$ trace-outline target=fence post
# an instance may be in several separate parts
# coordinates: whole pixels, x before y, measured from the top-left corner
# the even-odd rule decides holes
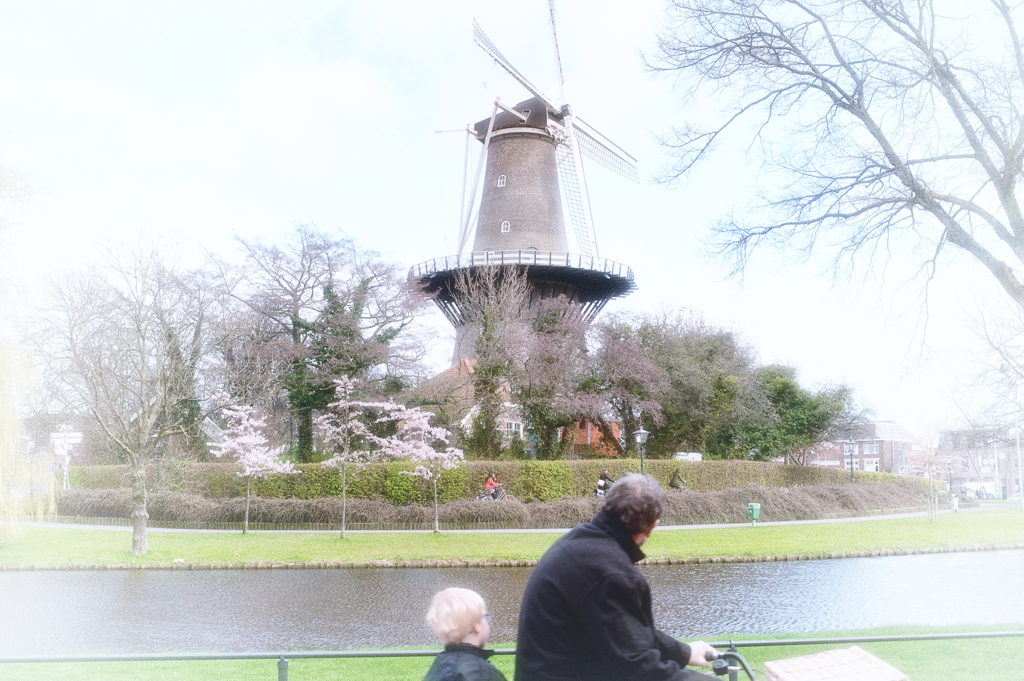
[[[288,681],[288,660],[282,655],[279,660],[277,664],[278,668],[278,681]]]

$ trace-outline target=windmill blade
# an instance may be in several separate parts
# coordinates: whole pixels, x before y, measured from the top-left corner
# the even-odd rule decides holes
[[[500,107],[499,99],[494,104],[487,131],[484,139],[468,206],[470,210],[469,217],[460,227],[460,234],[457,254],[461,254],[468,240],[470,229],[470,225],[473,224],[474,214],[472,207],[475,202],[476,193],[483,175],[485,161],[494,127],[495,119]],[[468,133],[472,134],[472,129],[467,129]]]
[[[586,256],[598,256],[597,247],[590,213],[589,198],[586,192],[585,181],[581,183],[577,173],[577,160],[572,149],[572,138],[567,138],[556,147],[556,156],[561,188],[580,251]]]
[[[609,140],[603,135],[577,117],[573,118],[574,137],[578,142],[581,153],[604,167],[629,180],[639,183],[639,178],[636,159]]]
[[[564,82],[564,77],[558,44],[555,14],[554,0],[549,0],[549,7],[550,21],[555,57],[559,79],[560,93],[560,99],[562,103],[566,102]]]
[[[544,95],[512,65],[500,52],[483,32],[475,18],[473,22],[474,34],[474,41],[486,52],[503,68],[530,92],[542,101],[554,114],[560,114],[560,108]]]

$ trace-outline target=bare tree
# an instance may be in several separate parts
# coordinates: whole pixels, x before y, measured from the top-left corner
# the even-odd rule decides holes
[[[375,383],[381,388],[399,389],[417,370],[424,347],[407,332],[407,327],[426,303],[410,289],[396,265],[383,261],[377,253],[358,249],[351,239],[332,237],[309,226],[297,225],[290,241],[279,246],[238,238],[246,254],[246,267],[236,271],[218,264],[227,294],[254,315],[242,354],[263,368],[276,364],[297,431],[296,447],[301,461],[311,461],[313,449],[313,411],[324,409],[334,398],[334,377],[358,377]]]
[[[973,331],[983,343],[983,348],[976,359],[981,368],[978,379],[988,391],[991,402],[985,409],[985,423],[1000,425],[998,430],[1003,433],[1013,432],[1013,436],[1007,444],[1014,447],[1014,455],[1006,460],[1006,476],[1012,491],[1015,476],[1021,495],[1021,510],[1024,510],[1024,457],[1020,453],[1021,399],[1021,387],[1024,377],[1024,310],[1015,307],[1001,314],[995,311],[980,311],[972,321]]]
[[[634,450],[637,445],[632,437],[615,438],[611,421],[618,421],[621,433],[628,434],[640,429],[642,415],[647,414],[648,426],[663,423],[661,400],[668,396],[671,385],[668,372],[656,364],[633,327],[621,317],[596,325],[593,335],[594,346],[590,360],[590,376],[584,388],[586,393],[595,395],[599,400],[593,411],[592,419],[602,432],[603,440],[621,453]]]
[[[833,247],[836,267],[857,254],[888,255],[897,239],[918,251],[921,272],[933,273],[941,250],[947,243],[967,253],[993,276],[1016,304],[1024,307],[1024,285],[1014,268],[1024,264],[1024,218],[1018,194],[1024,151],[1024,53],[1019,33],[1020,4],[999,0],[968,3],[934,0],[670,0],[670,25],[662,36],[652,68],[679,72],[691,101],[726,103],[719,122],[706,127],[682,127],[671,142],[678,159],[670,177],[688,174],[732,128],[753,132],[753,148],[764,147],[769,167],[785,174],[777,192],[741,219],[727,219],[717,227],[721,251],[735,256],[737,270],[742,270],[752,250],[763,244],[773,244],[808,255],[815,246]]]
[[[579,306],[563,297],[538,301],[533,311],[520,367],[512,376],[513,395],[520,408],[525,428],[535,438],[537,458],[556,459],[570,453],[575,437],[563,437],[574,424],[584,418],[596,419],[607,411],[603,401],[593,399],[597,395],[585,391],[591,368],[588,355],[587,334],[590,325]]]
[[[123,256],[108,255],[105,264],[84,274],[73,275],[54,286],[53,305],[47,317],[44,348],[48,374],[54,385],[54,396],[72,413],[89,413],[112,444],[122,452],[130,464],[133,505],[132,553],[143,554],[147,549],[147,467],[172,435],[180,435],[205,416],[192,410],[199,397],[194,390],[195,367],[202,352],[206,302],[202,292],[169,268],[152,249]]]
[[[513,267],[486,266],[471,270],[461,270],[455,282],[455,287],[467,328],[463,333],[475,334],[472,382],[477,410],[467,444],[472,451],[487,458],[497,458],[503,446],[498,420],[504,404],[510,396],[512,375],[522,364],[522,355],[528,334],[529,303],[531,287],[525,275]]]

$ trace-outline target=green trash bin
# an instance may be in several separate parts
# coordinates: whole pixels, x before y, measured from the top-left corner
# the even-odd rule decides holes
[[[757,519],[759,519],[760,513],[760,503],[748,503],[748,517],[752,520],[751,524],[754,525]]]

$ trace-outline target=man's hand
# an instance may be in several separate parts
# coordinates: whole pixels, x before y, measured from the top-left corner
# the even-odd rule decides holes
[[[689,661],[689,666],[694,666],[709,667],[710,665],[706,658],[706,652],[718,652],[711,646],[703,641],[697,641],[688,643],[691,653]]]

